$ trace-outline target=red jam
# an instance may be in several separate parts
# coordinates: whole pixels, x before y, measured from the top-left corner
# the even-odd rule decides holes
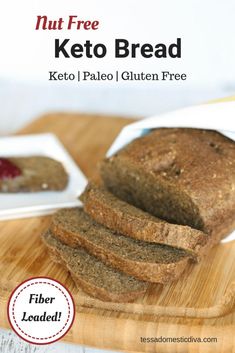
[[[14,178],[22,174],[21,170],[14,164],[9,160],[5,158],[0,158],[0,179]]]

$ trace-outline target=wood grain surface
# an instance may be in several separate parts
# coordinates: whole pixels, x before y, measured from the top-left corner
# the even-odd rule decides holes
[[[99,348],[137,352],[160,352],[194,353],[235,352],[235,242],[221,244],[213,249],[207,258],[197,265],[189,265],[183,276],[177,281],[164,287],[160,285],[150,285],[146,294],[133,304],[115,304],[105,303],[91,298],[76,289],[68,273],[62,269],[60,265],[52,264],[40,239],[40,234],[47,229],[51,220],[51,216],[0,222],[0,235],[1,239],[0,256],[0,326],[9,327],[6,311],[7,301],[12,289],[25,279],[35,276],[47,276],[55,278],[67,286],[74,296],[76,307],[76,318],[72,328],[64,339],[68,341]],[[42,117],[21,131],[21,134],[48,132],[55,133],[88,178],[97,176],[97,164],[103,157],[110,144],[123,126],[131,121],[129,119],[98,116],[60,113],[56,113]],[[196,339],[216,339],[217,342],[188,343],[184,342],[169,343],[164,342],[152,343],[141,342],[141,338],[162,337],[168,338],[192,337]]]

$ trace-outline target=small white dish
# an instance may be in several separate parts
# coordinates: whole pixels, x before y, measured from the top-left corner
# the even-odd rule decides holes
[[[82,202],[78,201],[78,197],[84,189],[87,183],[87,179],[76,164],[55,135],[50,133],[27,135],[0,138],[0,153],[1,157],[34,156],[38,155],[50,157],[61,162],[69,175],[69,181],[65,190],[61,191],[46,191],[40,192],[8,194],[0,193],[0,220],[38,216],[52,213],[59,208],[80,206]]]

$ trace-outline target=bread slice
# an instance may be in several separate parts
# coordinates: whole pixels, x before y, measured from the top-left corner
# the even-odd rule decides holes
[[[101,165],[101,176],[106,187],[118,197],[160,218],[173,223],[183,224],[210,233],[222,224],[235,219],[235,143],[231,140],[218,132],[205,130],[180,128],[163,128],[154,130],[148,134],[133,141],[110,158],[105,159]]]
[[[13,177],[8,177],[0,178],[0,192],[5,193],[30,192],[45,191],[51,190],[52,191],[57,191],[64,190],[68,183],[68,176],[62,164],[59,162],[51,158],[43,156],[35,156],[31,157],[24,157],[8,158],[7,161],[17,168],[19,172],[17,176]]]
[[[95,256],[99,258],[107,264],[141,280],[158,283],[166,283],[179,277],[185,268],[189,260],[188,253],[183,250],[163,245],[136,240],[119,234],[97,223],[80,208],[74,208],[72,209],[64,209],[57,212],[53,218],[51,228],[54,234],[65,244],[74,247],[81,246]]]
[[[49,231],[42,236],[43,241],[49,250],[53,260],[60,263],[70,272],[77,287],[91,296],[104,301],[126,302],[130,302],[136,299],[140,296],[144,294],[148,286],[147,282],[140,281],[132,277],[118,271],[106,265],[101,261],[87,253],[83,248],[78,247],[75,249],[63,244],[55,237],[51,231]]]
[[[190,228],[192,227],[168,223],[145,212],[119,199],[109,192],[102,186],[91,183],[86,187],[84,193],[79,197],[84,204],[84,211],[90,215],[97,222],[121,234],[137,239],[145,241],[168,245],[188,251],[191,256],[198,259],[206,252],[208,243],[210,236],[200,231]]]

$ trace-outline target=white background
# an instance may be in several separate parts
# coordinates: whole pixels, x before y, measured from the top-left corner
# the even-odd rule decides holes
[[[0,104],[1,108],[0,123],[0,134],[9,134],[38,115],[53,110],[65,110],[108,113],[137,116],[145,116],[193,104],[201,103],[206,100],[234,94],[235,90],[235,46],[234,42],[235,26],[234,16],[235,12],[235,0],[220,0],[148,0],[144,1],[128,0],[111,1],[107,0],[48,0],[8,0],[0,2]],[[175,72],[187,72],[188,80],[180,84],[158,82],[145,84],[138,82],[119,84],[93,84],[77,85],[72,83],[64,84],[47,81],[49,70],[72,71],[77,69],[95,71],[126,70],[156,72],[163,70],[171,70]],[[151,43],[172,42],[178,37],[182,37],[182,59],[119,59],[113,60],[113,40],[120,37],[126,38],[131,42]],[[84,42],[87,38],[92,41],[105,43],[110,52],[105,59],[80,60],[76,59],[54,59],[54,40],[56,38],[71,38],[71,42]],[[37,15],[47,15],[53,19],[70,15],[78,15],[80,19],[99,19],[101,28],[94,32],[43,32],[34,30]],[[48,347],[34,347],[26,344],[8,332],[0,331],[0,345],[2,353],[35,352],[82,352],[83,348],[59,344]]]
[[[29,0],[15,1],[9,0],[2,3],[0,13],[1,49],[1,61],[0,74],[7,77],[30,79],[36,78],[45,83],[48,69],[70,70],[75,68],[95,70],[99,69],[107,71],[115,69],[147,70],[152,71],[165,69],[189,72],[190,84],[200,84],[213,85],[226,81],[233,85],[235,77],[235,67],[234,63],[235,53],[234,39],[235,25],[234,17],[235,9],[235,2],[231,0],[222,1],[182,0],[175,1],[167,0],[148,0],[144,2],[137,2],[133,0],[122,0],[115,2],[107,0],[88,0],[84,1],[70,0],[65,2],[56,0]],[[178,37],[182,37],[182,59],[159,60],[154,58],[150,59],[114,59],[112,47],[115,38],[128,38],[130,42],[169,43],[174,41]],[[54,38],[65,38],[68,36],[74,43],[78,42],[82,43],[88,38],[94,43],[99,41],[105,43],[110,50],[104,59],[54,59]],[[36,15],[47,15],[49,19],[65,18],[69,15],[77,15],[80,20],[100,20],[99,30],[94,31],[35,31]]]
[[[231,95],[235,92],[235,47],[234,43],[235,23],[234,19],[235,7],[235,0],[218,1],[210,0],[205,1],[199,0],[148,0],[144,2],[137,2],[133,0],[120,0],[116,2],[107,0],[86,0],[81,1],[73,0],[64,1],[60,0],[9,0],[1,3],[0,12],[1,51],[0,62],[0,103],[1,107],[0,134],[9,133],[40,114],[53,110],[66,110],[95,112],[137,116],[146,116],[224,96]],[[178,84],[163,82],[126,82],[121,84],[103,83],[84,84],[48,82],[48,70],[75,71],[78,69],[94,71],[131,70],[137,72],[158,72],[162,70],[169,70],[175,72],[186,72],[189,80]],[[155,44],[160,42],[171,43],[178,37],[182,37],[182,59],[174,59],[114,59],[113,47],[114,39],[123,37],[134,43],[138,42]],[[108,53],[104,59],[76,59],[54,59],[54,38],[70,38],[72,43],[82,43],[89,38],[93,43],[101,42],[107,45]],[[47,15],[49,19],[65,18],[69,15],[76,15],[83,20],[100,20],[100,25],[98,31],[35,31],[36,15]]]

